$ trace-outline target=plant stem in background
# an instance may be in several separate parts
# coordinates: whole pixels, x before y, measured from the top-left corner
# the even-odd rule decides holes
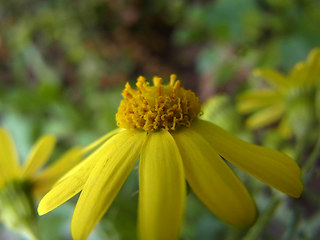
[[[307,146],[306,141],[307,143],[306,139],[307,141],[307,135],[300,137],[297,138],[297,140],[295,148],[296,153],[295,154],[295,159],[298,164],[301,164],[303,161],[304,154]]]
[[[294,237],[297,231],[298,225],[301,218],[301,215],[298,211],[297,206],[293,206],[293,208],[291,212],[291,215],[289,224],[287,230],[282,239],[285,240],[291,240],[295,239]]]
[[[260,215],[254,226],[252,226],[252,227],[242,239],[243,240],[254,240],[258,239],[262,231],[264,231],[270,220],[272,219],[275,212],[281,201],[282,200],[277,197],[274,197],[269,204],[267,208],[263,213],[264,214]]]
[[[304,183],[306,183],[311,180],[313,175],[314,175],[314,170],[312,169],[315,164],[315,163],[320,155],[320,135],[319,135],[316,143],[312,152],[309,157],[306,161],[302,168],[303,178]]]

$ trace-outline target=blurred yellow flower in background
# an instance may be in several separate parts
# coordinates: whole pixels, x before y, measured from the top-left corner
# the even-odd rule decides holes
[[[116,118],[120,128],[108,134],[105,140],[110,137],[105,143],[78,165],[60,179],[41,201],[38,208],[38,213],[42,215],[54,209],[81,191],[72,219],[71,230],[73,238],[77,240],[85,240],[110,206],[140,156],[139,169],[139,235],[142,240],[178,239],[181,224],[184,213],[186,193],[186,180],[200,200],[216,215],[223,220],[233,225],[242,227],[251,225],[256,217],[256,207],[248,191],[229,167],[224,159],[273,187],[293,197],[299,197],[303,189],[300,170],[299,166],[287,156],[277,151],[254,145],[243,141],[233,136],[210,122],[198,119],[200,108],[198,97],[191,91],[181,87],[175,75],[171,75],[170,82],[166,85],[162,85],[162,79],[158,77],[153,78],[154,86],[150,86],[144,77],[139,77],[137,83],[137,90],[132,89],[130,85],[126,85]]]
[[[13,230],[26,233],[31,239],[37,239],[36,233],[34,200],[39,198],[51,188],[55,181],[74,166],[81,158],[83,151],[79,148],[74,148],[70,150],[63,155],[50,166],[42,171],[39,171],[45,164],[52,152],[56,142],[56,138],[51,135],[46,135],[42,137],[35,143],[28,156],[23,166],[20,166],[17,152],[12,138],[6,129],[0,127],[0,212],[2,221]]]
[[[312,128],[316,112],[315,107],[316,89],[318,88],[320,77],[320,48],[315,48],[310,52],[306,61],[297,63],[287,76],[277,71],[270,69],[257,69],[252,73],[256,76],[260,76],[269,84],[261,89],[250,90],[240,95],[238,99],[238,109],[241,113],[250,114],[247,120],[247,124],[250,128],[255,129],[263,127],[280,121],[278,128],[281,133],[286,137],[291,137],[293,132],[299,136],[306,134],[310,128]]]

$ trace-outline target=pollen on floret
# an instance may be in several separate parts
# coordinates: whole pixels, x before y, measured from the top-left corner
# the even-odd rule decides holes
[[[180,127],[189,127],[194,119],[199,115],[200,109],[199,99],[192,90],[187,90],[181,87],[180,81],[176,79],[176,75],[172,74],[170,77],[170,82],[166,85],[162,85],[163,79],[156,76],[153,79],[153,86],[150,86],[144,77],[140,76],[137,80],[136,87],[138,88],[133,90],[128,82],[123,91],[122,95],[124,98],[121,102],[118,111],[116,115],[117,125],[122,128],[131,129],[139,129],[147,131],[153,131],[161,129],[172,131]]]

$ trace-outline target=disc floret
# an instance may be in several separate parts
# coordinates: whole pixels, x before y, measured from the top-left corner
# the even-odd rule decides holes
[[[140,76],[136,82],[137,90],[132,89],[129,83],[127,83],[122,94],[124,98],[121,102],[118,111],[116,115],[117,125],[122,128],[131,129],[139,129],[147,131],[153,131],[163,129],[170,131],[173,131],[180,127],[189,127],[192,121],[198,116],[200,109],[199,99],[192,90],[187,90],[182,87],[180,81],[176,79],[176,75],[172,74],[170,77],[170,82],[166,85],[162,85],[163,79],[157,76],[153,77],[153,86],[150,86],[144,77]]]

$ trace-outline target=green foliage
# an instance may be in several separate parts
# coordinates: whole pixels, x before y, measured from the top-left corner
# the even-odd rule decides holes
[[[245,128],[243,118],[235,108],[235,96],[243,90],[263,86],[264,82],[250,77],[252,69],[259,67],[272,67],[286,72],[296,63],[306,57],[308,52],[320,43],[320,0],[259,0],[181,1],[133,0],[125,1],[81,0],[77,1],[49,0],[2,0],[0,4],[0,124],[6,127],[13,135],[23,160],[32,143],[43,133],[52,133],[58,136],[58,153],[74,145],[86,145],[116,127],[115,116],[121,97],[121,91],[126,81],[133,81],[140,75],[150,76],[159,75],[168,80],[170,73],[176,73],[186,88],[193,88],[204,102],[217,93],[229,94],[216,97],[205,104],[203,117],[247,140],[284,151],[292,156],[303,155],[301,163],[308,162],[308,170],[312,169],[302,199],[295,202],[279,196],[281,216],[277,210],[261,225],[255,225],[250,232],[235,229],[218,220],[189,192],[188,197],[186,217],[181,239],[240,239],[244,236],[249,240],[251,235],[262,239],[288,239],[291,233],[294,239],[316,239],[319,216],[319,190],[315,192],[320,180],[316,175],[319,171],[319,164],[314,164],[319,157],[319,148],[314,139],[320,135],[311,131],[320,125],[320,87],[315,91],[316,111],[305,108],[299,97],[293,102],[291,119],[297,130],[313,137],[300,146],[294,138],[287,140],[282,138],[272,127],[253,132]],[[134,171],[105,217],[92,234],[90,239],[136,239],[137,192],[138,188],[137,175]],[[45,240],[70,239],[69,223],[71,218],[74,201],[39,219],[40,238]],[[277,193],[270,194],[270,189],[242,173],[237,173],[247,184],[257,202],[258,209],[264,212]],[[313,157],[308,160],[309,151]],[[298,220],[291,216],[299,215]],[[296,206],[292,210],[288,205]]]

